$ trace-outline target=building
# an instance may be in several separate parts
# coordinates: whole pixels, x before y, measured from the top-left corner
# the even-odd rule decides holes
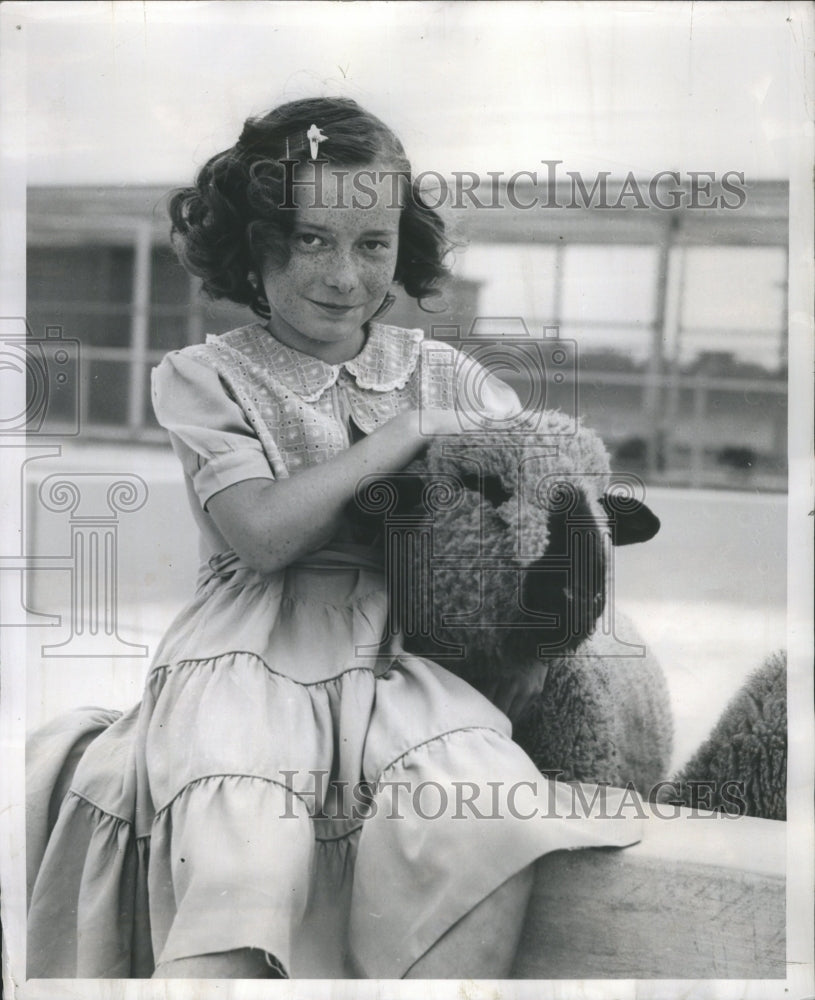
[[[556,392],[553,381],[512,370],[506,350],[494,352],[499,373],[543,405],[571,405],[603,434],[621,467],[656,483],[782,489],[786,486],[786,299],[788,199],[786,182],[762,182],[735,190],[716,182],[694,190],[684,182],[667,201],[664,191],[633,190],[630,180],[591,185],[571,178],[542,197],[530,182],[492,189],[495,208],[473,206],[474,199],[447,189],[443,205],[457,242],[456,280],[432,314],[421,312],[412,300],[399,299],[388,320],[405,325],[422,325],[435,336],[458,337],[466,349],[556,337],[570,349],[562,374],[569,392]],[[164,189],[129,187],[32,188],[28,203],[28,324],[36,339],[56,332],[78,343],[75,377],[82,439],[156,445],[166,441],[149,404],[149,371],[165,353],[252,319],[249,310],[201,299],[197,284],[177,263],[169,243]],[[55,395],[48,410],[49,427],[57,432],[70,415]]]

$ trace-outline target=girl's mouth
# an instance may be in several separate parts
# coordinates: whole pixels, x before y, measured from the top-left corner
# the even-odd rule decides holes
[[[348,305],[323,302],[316,300],[309,300],[315,305],[329,314],[335,316],[341,316],[349,313],[359,307],[352,304]]]

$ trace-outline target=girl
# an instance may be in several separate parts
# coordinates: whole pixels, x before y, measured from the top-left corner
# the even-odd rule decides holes
[[[85,749],[45,853],[31,903],[29,976],[280,977],[504,977],[510,969],[521,929],[535,858],[556,848],[631,841],[628,825],[575,819],[571,805],[554,819],[548,785],[511,738],[508,719],[464,681],[384,640],[387,604],[382,568],[351,539],[342,513],[362,476],[401,469],[433,435],[459,432],[459,377],[434,378],[421,332],[381,324],[394,282],[419,300],[433,293],[444,275],[445,227],[414,188],[402,146],[388,127],[348,99],[315,99],[290,103],[246,124],[236,145],[208,161],[193,187],[178,192],[170,202],[174,239],[181,259],[210,295],[250,305],[258,322],[169,355],[154,372],[154,407],[184,468],[190,503],[201,532],[202,568],[195,597],[173,624],[157,652],[141,705],[112,724]],[[501,804],[491,817],[452,807],[458,790],[491,780]],[[510,389],[485,375],[477,421],[506,415],[519,405]],[[508,792],[524,785],[541,814],[513,808]],[[416,796],[432,785],[452,806],[442,813]]]

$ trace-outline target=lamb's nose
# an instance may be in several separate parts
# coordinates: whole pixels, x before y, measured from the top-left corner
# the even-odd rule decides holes
[[[564,587],[562,591],[567,601],[571,604],[581,602],[588,609],[593,610],[596,616],[600,615],[604,609],[605,603],[605,597],[602,586],[594,591],[586,589],[574,591],[569,587]]]
[[[545,624],[540,620],[529,622],[541,646],[556,650],[572,650],[593,633],[597,620],[603,612],[606,598],[601,560],[588,580],[575,579],[574,568],[564,567],[560,561],[545,557],[528,567],[524,577],[522,591],[522,607],[536,616],[546,615],[549,623]]]
[[[602,614],[605,608],[605,589],[600,579],[596,587],[585,587],[581,589],[573,590],[567,587],[562,590],[566,600],[566,610],[571,620],[577,627],[581,631],[591,632],[596,621]]]

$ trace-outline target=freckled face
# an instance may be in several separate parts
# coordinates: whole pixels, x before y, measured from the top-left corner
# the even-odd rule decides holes
[[[374,190],[376,196],[358,196],[359,206],[353,207],[354,190],[350,171],[327,171],[322,199],[316,199],[313,188],[295,186],[294,199],[298,206],[293,234],[290,239],[290,258],[283,267],[263,266],[261,276],[271,312],[269,326],[274,336],[284,344],[336,365],[357,355],[365,342],[364,326],[379,308],[392,283],[396,265],[400,208],[393,200],[392,181],[373,182],[366,173],[365,186]],[[314,206],[314,200],[321,200],[324,207]]]

